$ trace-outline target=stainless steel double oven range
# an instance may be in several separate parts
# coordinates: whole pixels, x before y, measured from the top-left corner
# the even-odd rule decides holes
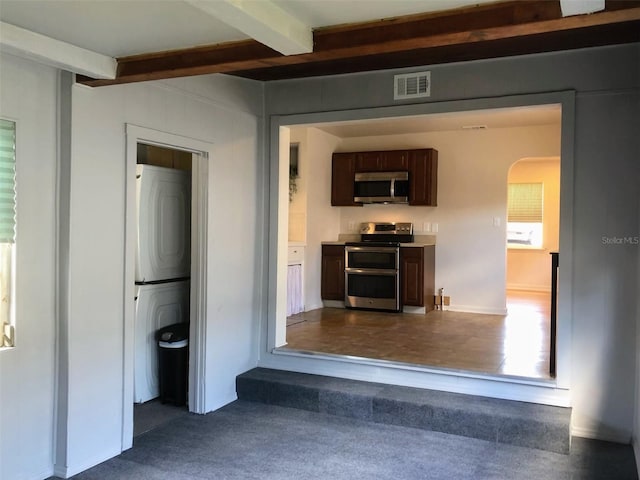
[[[412,223],[379,222],[381,223],[367,222],[360,225],[361,242],[346,242],[345,247],[345,306],[349,308],[361,308],[385,310],[398,312],[402,310],[401,294],[400,289],[400,244],[414,242],[413,227]]]

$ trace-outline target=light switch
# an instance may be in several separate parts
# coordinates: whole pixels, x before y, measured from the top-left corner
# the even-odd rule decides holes
[[[438,232],[438,225],[437,223],[433,223],[432,225],[431,223],[431,232],[436,233]]]
[[[499,227],[501,225],[501,221],[500,217],[493,217],[493,226],[495,227]]]
[[[423,225],[422,231],[425,232],[430,232],[431,230],[431,224],[428,222],[424,222]]]

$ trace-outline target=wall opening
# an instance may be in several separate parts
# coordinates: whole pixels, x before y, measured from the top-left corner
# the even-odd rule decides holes
[[[292,352],[288,347],[286,340],[281,343],[268,339],[267,363],[310,373],[324,371],[330,366],[325,361],[330,361],[335,375],[345,374],[353,377],[354,368],[366,377],[380,374],[380,368],[403,371],[395,381],[405,381],[421,384],[423,380],[430,384],[431,374],[472,378],[477,378],[477,373],[461,371],[447,371],[436,366],[419,366],[373,359],[367,357],[341,356],[330,353],[306,352]],[[471,101],[451,102],[451,108],[448,112],[446,105],[438,105],[436,111],[446,117],[448,113],[459,113],[465,111],[472,111],[479,104],[488,111],[506,106],[513,107],[535,107],[556,104],[561,111],[561,126],[556,127],[560,130],[563,173],[562,181],[564,204],[564,217],[568,221],[563,223],[563,242],[567,247],[565,265],[570,265],[571,184],[569,180],[572,167],[573,95],[560,93],[545,95],[529,95],[520,97]],[[307,128],[309,132],[321,131],[321,135],[329,134],[324,140],[333,140],[340,125],[344,125],[353,132],[361,128],[361,124],[375,123],[378,130],[391,119],[401,117],[407,120],[413,120],[423,113],[428,115],[433,106],[425,105],[410,105],[412,106],[373,109],[362,112],[336,112],[320,114],[309,114],[293,115],[279,119],[281,131],[286,124],[288,135],[291,128],[291,135],[299,128]],[[561,291],[560,318],[558,341],[559,351],[559,375],[554,379],[537,378],[541,385],[562,389],[568,388],[569,368],[570,311],[571,307],[569,302],[571,286],[567,268],[561,274],[561,282],[564,286]],[[530,383],[534,378],[525,375],[518,379],[511,375],[479,374],[484,378],[506,382],[514,386],[518,384]],[[347,215],[339,216],[339,232],[349,231],[353,222]],[[285,315],[276,316],[272,310],[269,321],[272,328],[281,328],[285,321]],[[503,225],[493,220],[494,226],[501,226],[501,246],[504,256],[506,239],[506,221]],[[313,284],[313,272],[307,269],[305,284]],[[565,394],[558,390],[558,405],[568,401]],[[505,295],[506,271],[505,272],[501,291],[500,295]],[[505,200],[507,168],[502,183]],[[311,228],[315,222],[310,216],[306,223]],[[335,362],[344,362],[351,366],[337,367]],[[460,389],[459,384],[449,386],[443,389]],[[417,377],[416,371],[424,372],[428,377]],[[297,358],[297,366],[293,366],[291,355]],[[277,136],[272,136],[272,145],[277,144]],[[358,212],[372,213],[366,207]],[[472,390],[478,387],[478,392],[484,388],[476,385]],[[506,259],[503,264],[506,270]],[[502,305],[506,312],[506,304]],[[284,225],[279,223],[279,229]]]

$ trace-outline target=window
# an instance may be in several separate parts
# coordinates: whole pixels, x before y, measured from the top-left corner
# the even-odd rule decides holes
[[[14,294],[13,289],[15,249],[16,212],[15,175],[15,123],[11,121],[0,119],[0,296],[0,320],[2,327],[0,338],[0,347],[9,347],[14,346]]]
[[[509,183],[508,187],[507,242],[509,246],[542,247],[543,219],[543,183]]]

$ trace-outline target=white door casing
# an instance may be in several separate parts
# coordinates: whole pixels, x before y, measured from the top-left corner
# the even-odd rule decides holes
[[[200,140],[142,127],[126,123],[126,153],[125,172],[126,184],[124,256],[124,318],[123,400],[122,451],[132,447],[133,441],[134,360],[135,302],[136,185],[137,143],[159,146],[192,153],[191,224],[191,271],[189,365],[189,410],[194,413],[205,413],[206,394],[205,389],[206,337],[207,242],[208,182],[208,163],[213,155],[213,144]]]

